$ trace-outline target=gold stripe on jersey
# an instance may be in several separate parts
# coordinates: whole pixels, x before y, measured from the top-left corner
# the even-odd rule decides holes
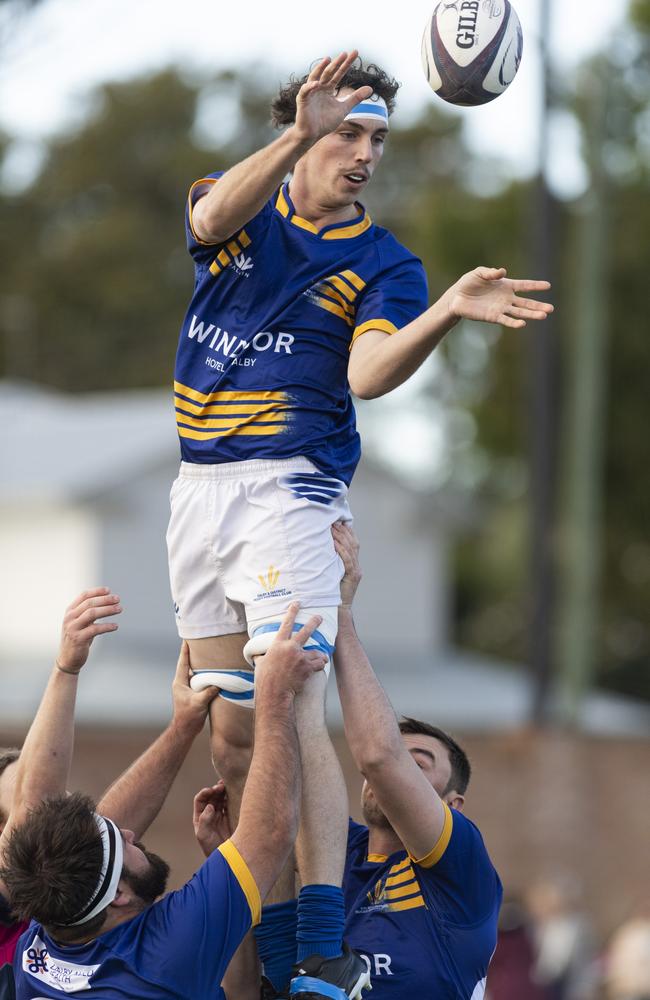
[[[177,424],[201,429],[209,429],[222,428],[233,429],[257,423],[263,424],[274,423],[281,424],[286,423],[286,411],[279,410],[271,413],[255,413],[239,416],[229,416],[210,418],[199,418],[177,413]]]
[[[382,319],[374,319],[365,322],[356,327],[353,333],[351,344],[360,336],[370,330],[377,330],[391,335],[398,332],[398,328],[389,321]]]
[[[249,426],[232,427],[227,429],[221,430],[200,431],[178,426],[178,433],[180,437],[196,440],[203,441],[229,436],[269,436],[281,433],[286,429],[281,425],[251,425]]]
[[[282,186],[279,191],[278,196],[276,203],[276,208],[280,213],[283,217],[287,218],[290,210],[284,194]]]
[[[299,228],[320,236],[324,240],[332,240],[350,238],[360,235],[371,227],[372,221],[368,214],[363,215],[360,221],[346,226],[337,226],[322,233],[314,224],[296,214],[291,215],[291,210],[285,196],[283,187],[280,187],[276,201],[275,207],[281,215]]]
[[[225,403],[201,406],[184,400],[176,395],[175,400],[176,409],[194,416],[215,416],[237,414],[248,414],[270,412],[277,412],[281,408],[275,402],[262,405],[250,402],[244,403]]]
[[[358,294],[358,290],[353,289],[337,275],[331,275],[324,279],[324,281],[331,284],[350,302],[354,301]]]
[[[386,887],[392,889],[398,889],[404,886],[415,882],[415,874],[411,866],[403,872],[386,879]]]
[[[415,859],[411,856],[413,862],[425,868],[431,868],[441,860],[448,846],[451,837],[453,826],[453,819],[451,811],[446,803],[442,802],[445,814],[443,829],[437,842],[429,854],[420,860]]]
[[[357,290],[362,291],[366,287],[366,283],[357,275],[352,270],[346,270],[340,273],[341,277],[342,277],[356,288]]]
[[[174,392],[200,403],[206,403],[229,402],[233,403],[242,402],[287,402],[287,394],[281,391],[257,390],[245,391],[223,390],[206,394],[185,385],[175,380],[174,385]]]
[[[328,230],[321,236],[325,240],[331,240],[343,238],[350,238],[358,236],[371,227],[372,223],[370,218],[367,214],[361,221],[350,226]]]
[[[355,312],[354,306],[347,300],[325,280],[316,286],[316,291],[325,297],[335,301],[353,319]]]
[[[219,273],[251,244],[251,239],[243,228],[237,235],[227,243],[225,248],[223,248],[209,267],[209,271],[216,277]]]
[[[252,924],[254,926],[259,923],[261,916],[261,899],[258,887],[246,863],[231,840],[226,840],[218,849],[225,859],[241,887],[247,900],[251,912]]]
[[[190,228],[193,236],[196,242],[204,246],[210,246],[214,244],[201,240],[196,234],[193,223],[193,211],[194,205],[192,197],[195,190],[198,185],[212,185],[217,182],[217,178],[201,178],[192,184],[188,194],[188,216]]]
[[[392,902],[390,905],[390,911],[398,911],[409,910],[415,908],[425,907],[426,905],[423,897],[421,895],[399,902]]]
[[[388,875],[389,877],[393,877],[404,872],[408,870],[412,870],[411,859],[407,858],[402,861],[397,863],[390,868]]]
[[[347,314],[342,307],[329,300],[322,297],[320,297],[316,300],[316,304],[322,308],[341,318],[346,322],[348,326],[352,327],[354,322],[352,317]]]

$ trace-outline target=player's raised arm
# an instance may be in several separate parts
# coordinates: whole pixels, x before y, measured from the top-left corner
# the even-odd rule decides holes
[[[20,755],[11,813],[0,839],[0,855],[12,829],[22,822],[28,810],[36,805],[44,798],[63,794],[66,789],[74,742],[74,721],[78,676],[86,661],[94,638],[98,635],[117,630],[116,623],[104,620],[122,612],[119,597],[105,588],[95,588],[81,594],[67,609],[64,617],[58,654],[39,707],[28,733]]]
[[[528,321],[543,320],[554,310],[552,304],[526,297],[528,293],[546,291],[551,287],[547,281],[509,279],[505,268],[479,267],[464,275],[429,308],[413,321],[391,335],[379,330],[369,330],[355,340],[352,346],[348,369],[349,384],[353,392],[361,398],[375,398],[385,394],[406,381],[421,365],[449,331],[462,319],[494,323],[513,328],[523,328]]]
[[[368,782],[379,807],[408,852],[415,859],[425,858],[439,841],[444,829],[448,812],[440,796],[419,768],[428,763],[423,754],[409,751],[402,737],[394,711],[374,672],[356,633],[351,608],[352,600],[361,576],[358,559],[358,543],[350,528],[337,522],[332,529],[336,549],[344,562],[346,573],[341,588],[342,603],[339,609],[339,628],[334,659],[337,683],[342,707],[346,739],[356,764]]]
[[[296,120],[278,139],[227,171],[192,208],[192,228],[202,243],[222,244],[259,212],[297,162],[320,138],[336,129],[354,106],[372,93],[372,87],[360,87],[344,99],[338,99],[337,92],[340,82],[359,54],[354,50],[349,53],[343,52],[334,59],[324,58],[312,70],[296,97]]]

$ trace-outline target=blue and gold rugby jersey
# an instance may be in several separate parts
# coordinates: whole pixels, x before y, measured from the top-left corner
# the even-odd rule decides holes
[[[407,996],[423,1000],[482,1000],[488,965],[496,945],[498,913],[502,894],[500,879],[492,865],[478,829],[461,813],[448,809],[442,837],[427,857],[416,863],[403,849],[387,857],[368,854],[368,829],[350,821],[346,866],[343,883],[347,913],[345,935],[351,946],[364,955],[370,967],[373,1000],[404,1000]]]
[[[259,893],[250,871],[232,842],[227,841],[206,860],[191,880],[179,890],[168,894],[134,918],[101,935],[87,944],[62,946],[51,939],[39,923],[33,922],[19,940],[13,964],[17,1000],[60,1000],[66,994],[81,991],[99,1000],[180,1000],[226,1000],[220,985],[230,960],[249,929],[260,920],[261,903]]]
[[[347,384],[347,367],[352,340],[373,328],[392,334],[419,315],[427,306],[427,283],[422,264],[386,230],[374,225],[360,205],[357,221],[327,226],[321,230],[296,215],[286,185],[225,245],[206,245],[196,238],[192,228],[192,206],[223,173],[218,173],[197,181],[190,190],[186,215],[188,247],[195,264],[195,290],[181,330],[175,373],[175,407],[183,461],[194,463],[215,463],[306,456],[323,472],[349,483],[361,453],[354,411]]]

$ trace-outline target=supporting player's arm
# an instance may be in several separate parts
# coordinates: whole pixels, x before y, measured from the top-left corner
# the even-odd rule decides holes
[[[229,818],[227,790],[224,781],[220,780],[216,785],[201,790],[194,798],[193,823],[196,838],[206,858],[232,835]],[[261,972],[254,935],[251,930],[243,940],[230,962],[221,983],[228,1000],[259,1000]]]
[[[173,716],[171,722],[150,747],[109,787],[98,804],[98,811],[112,819],[119,826],[133,830],[137,840],[141,838],[158,814],[164,803],[174,780],[196,737],[203,728],[210,703],[218,693],[218,688],[208,688],[196,693],[189,686],[190,669],[188,644],[183,641],[172,686]]]
[[[67,609],[64,617],[58,654],[38,709],[21,750],[11,812],[0,839],[0,855],[12,828],[19,825],[24,819],[28,811],[45,798],[65,793],[73,751],[74,737],[74,714],[79,673],[86,662],[93,640],[98,635],[117,630],[116,623],[97,621],[121,613],[120,599],[106,588],[98,588],[82,593]]]
[[[333,60],[323,59],[313,69],[297,96],[296,121],[278,139],[227,171],[194,206],[192,212],[192,226],[199,239],[205,243],[218,244],[225,242],[260,211],[301,157],[322,137],[337,128],[352,108],[371,93],[371,87],[362,87],[345,99],[339,100],[336,95],[338,84],[359,54],[356,50],[350,53],[342,53]]]
[[[342,603],[339,609],[339,626],[334,657],[337,684],[341,701],[346,739],[357,767],[368,781],[382,811],[413,858],[420,859],[426,857],[438,842],[445,826],[446,808],[441,799],[421,772],[417,763],[403,742],[394,710],[375,674],[357,635],[352,615],[351,602],[361,576],[358,560],[358,544],[352,530],[338,522],[332,528],[336,549],[344,563],[346,572],[342,585]]]
[[[530,320],[544,320],[554,309],[550,303],[520,297],[520,293],[543,291],[550,288],[548,281],[518,280],[507,279],[505,268],[480,267],[464,275],[429,308],[413,321],[391,335],[379,330],[369,330],[355,340],[352,346],[348,368],[348,379],[352,391],[361,398],[375,398],[385,394],[406,381],[421,365],[445,336],[462,318],[500,324],[513,328],[521,328]]]
[[[242,801],[239,822],[231,840],[245,861],[257,885],[261,898],[265,898],[282,870],[295,840],[298,828],[301,787],[301,766],[295,715],[294,698],[312,673],[324,669],[328,657],[315,650],[306,651],[302,647],[322,619],[315,615],[297,633],[291,634],[299,604],[292,604],[269,651],[256,661],[255,747]]]

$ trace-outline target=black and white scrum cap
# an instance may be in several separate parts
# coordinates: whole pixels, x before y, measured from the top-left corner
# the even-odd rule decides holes
[[[122,836],[116,824],[112,820],[95,813],[95,821],[101,837],[103,854],[102,863],[97,885],[86,905],[72,920],[66,922],[61,926],[75,926],[89,921],[110,904],[116,896],[119,881],[122,873],[124,848]]]

